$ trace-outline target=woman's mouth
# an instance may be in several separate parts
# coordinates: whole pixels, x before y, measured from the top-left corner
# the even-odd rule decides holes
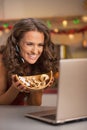
[[[35,60],[36,60],[38,56],[36,55],[28,55],[30,59]]]

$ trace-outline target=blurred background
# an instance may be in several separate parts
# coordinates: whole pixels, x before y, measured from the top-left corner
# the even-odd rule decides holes
[[[6,40],[13,26],[19,19],[31,17],[40,19],[47,25],[51,32],[52,41],[54,42],[55,46],[55,53],[57,53],[59,57],[60,58],[64,59],[65,58],[87,58],[87,0],[0,0],[0,45],[6,44]],[[55,94],[56,92],[54,88],[52,91],[46,91],[46,94],[43,95],[43,104],[41,105],[48,105],[48,103],[51,105],[55,105],[56,103],[56,98]],[[50,99],[54,100],[54,102],[53,103]],[[50,93],[52,93],[52,97],[51,98]]]
[[[60,51],[60,58],[82,58],[87,57],[87,0],[0,0],[0,45],[5,44],[6,44],[6,40],[8,35],[14,24],[16,22],[20,19],[25,18],[32,17],[41,19],[47,25],[51,31],[52,40],[56,46],[56,52],[59,56],[59,49]]]

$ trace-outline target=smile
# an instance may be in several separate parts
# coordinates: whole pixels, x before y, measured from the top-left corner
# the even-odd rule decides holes
[[[37,57],[37,55],[28,55],[30,59],[31,59],[35,60]]]

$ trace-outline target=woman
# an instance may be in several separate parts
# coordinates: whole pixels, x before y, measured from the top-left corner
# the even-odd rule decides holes
[[[22,85],[21,85],[19,81],[16,81],[14,76],[12,75],[16,74],[24,76],[25,75],[33,75],[37,74],[46,73],[50,71],[51,70],[53,70],[54,74],[57,71],[56,66],[56,62],[53,61],[55,61],[54,58],[56,58],[54,52],[54,44],[51,42],[50,33],[49,29],[40,21],[36,19],[30,18],[26,19],[21,20],[15,24],[7,40],[7,42],[6,46],[2,47],[1,46],[0,53],[0,104],[4,104],[23,105],[41,105],[42,101],[42,96],[43,90],[36,91],[32,91],[32,92],[28,89],[27,89]]]

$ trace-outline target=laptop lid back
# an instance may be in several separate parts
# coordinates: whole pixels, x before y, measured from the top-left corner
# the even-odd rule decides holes
[[[87,60],[86,58],[84,59],[66,59],[60,60],[60,65],[59,76],[58,93],[57,104],[58,102],[57,111],[57,122],[64,122],[72,120],[79,119],[87,117]]]

